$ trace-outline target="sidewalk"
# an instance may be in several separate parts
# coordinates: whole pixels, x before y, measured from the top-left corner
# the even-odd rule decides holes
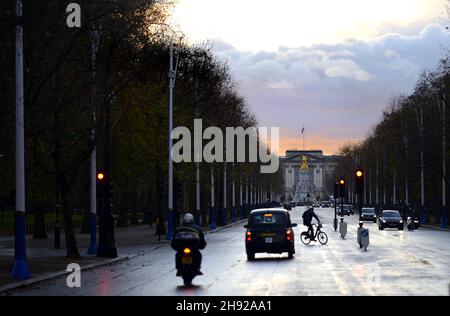
[[[26,244],[28,264],[32,278],[24,281],[16,280],[12,280],[9,275],[14,259],[14,238],[10,236],[0,238],[0,293],[19,287],[51,279],[69,273],[65,270],[69,263],[78,263],[82,270],[90,269],[124,260],[131,259],[139,255],[169,244],[169,243],[162,234],[160,242],[155,234],[156,225],[151,226],[143,224],[141,225],[126,227],[115,227],[115,234],[116,242],[119,249],[119,258],[101,258],[94,255],[86,255],[89,244],[90,235],[78,233],[76,235],[79,252],[82,257],[78,259],[66,258],[65,240],[63,231],[61,234],[61,249],[54,249],[53,234],[48,234],[49,239],[43,240],[33,240],[31,236],[27,236]],[[236,223],[230,224],[211,231],[206,229],[205,234],[214,233],[228,227],[241,222],[237,221]]]
[[[450,230],[447,226],[447,228],[441,228],[439,224],[431,225],[433,224],[421,224],[420,227],[422,227],[432,229],[444,231],[450,231]]]

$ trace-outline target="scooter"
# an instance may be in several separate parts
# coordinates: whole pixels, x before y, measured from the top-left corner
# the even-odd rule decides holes
[[[183,247],[182,251],[178,251],[176,255],[177,265],[178,267],[177,272],[177,276],[182,276],[185,286],[189,286],[192,285],[192,281],[197,275],[201,275],[199,261],[197,256],[197,252],[191,247]]]
[[[179,232],[175,237],[171,245],[173,249],[177,251],[175,257],[177,273],[176,275],[182,277],[184,282],[184,286],[189,286],[192,284],[192,280],[198,275],[202,275],[200,270],[201,262],[201,255],[199,249],[199,238],[198,234],[191,232]]]

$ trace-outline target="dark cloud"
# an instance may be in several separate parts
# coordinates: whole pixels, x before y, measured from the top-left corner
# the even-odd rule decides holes
[[[281,47],[276,52],[240,52],[228,44],[217,41],[213,50],[231,63],[235,77],[262,125],[267,126],[280,126],[281,137],[292,138],[300,126],[307,125],[310,135],[320,134],[322,141],[328,137],[331,143],[340,140],[344,143],[349,139],[357,139],[363,137],[379,118],[381,112],[393,95],[411,93],[421,71],[433,69],[450,46],[450,34],[439,25],[431,24],[415,35],[386,34],[371,41],[350,41],[336,45],[317,45],[297,48]],[[310,144],[317,148],[328,144]]]

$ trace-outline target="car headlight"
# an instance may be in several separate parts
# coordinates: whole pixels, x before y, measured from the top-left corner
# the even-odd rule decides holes
[[[386,223],[386,220],[383,219],[382,222],[385,223]]]
[[[403,223],[403,220],[400,220],[400,223]]]

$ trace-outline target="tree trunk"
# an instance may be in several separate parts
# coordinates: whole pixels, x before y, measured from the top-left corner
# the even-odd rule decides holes
[[[62,210],[64,230],[66,244],[66,248],[67,254],[65,255],[69,258],[81,258],[78,250],[76,238],[72,220],[71,212],[68,206],[68,195],[69,189],[67,185],[67,182],[64,175],[62,175],[61,180],[61,190]]]
[[[156,168],[156,210],[158,213],[158,223],[157,228],[155,234],[158,235],[166,235],[165,218],[163,215],[163,207],[162,203],[163,199],[162,178],[161,166],[158,164]]]

